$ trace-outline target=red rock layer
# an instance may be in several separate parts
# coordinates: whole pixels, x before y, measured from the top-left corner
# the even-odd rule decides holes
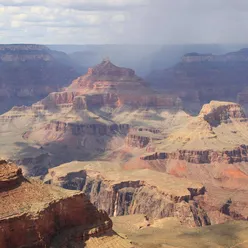
[[[4,166],[5,170],[4,175],[1,173],[0,182],[0,248],[10,248],[33,247],[42,248],[49,247],[52,240],[58,233],[69,230],[76,227],[80,228],[80,234],[77,232],[77,237],[71,236],[71,239],[77,238],[77,240],[66,240],[67,243],[74,241],[83,243],[91,236],[101,235],[106,232],[110,231],[112,227],[112,223],[105,212],[97,210],[87,199],[83,193],[77,192],[74,193],[51,186],[42,184],[41,182],[34,180],[29,181],[24,178],[13,186],[13,180],[22,176],[20,169],[12,165],[2,162],[0,166]],[[10,182],[9,187],[1,183],[6,181]]]
[[[141,160],[145,160],[170,159],[184,160],[191,163],[201,164],[222,163],[230,164],[234,163],[247,162],[248,160],[248,146],[244,145],[242,145],[232,150],[220,151],[206,150],[202,151],[192,150],[193,151],[187,150],[179,150],[175,152],[169,153],[164,152],[154,153],[150,155],[145,155],[141,157]]]

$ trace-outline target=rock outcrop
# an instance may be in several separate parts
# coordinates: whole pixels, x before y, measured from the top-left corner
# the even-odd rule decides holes
[[[222,122],[226,122],[231,121],[231,118],[238,119],[242,119],[246,118],[246,116],[243,110],[240,105],[235,103],[223,102],[212,101],[208,104],[205,104],[202,109],[199,116],[203,116],[204,120],[206,120],[211,126],[215,126],[220,124]]]
[[[126,145],[132,147],[144,148],[151,144],[154,141],[162,140],[164,138],[162,134],[161,135],[161,130],[155,128],[143,127],[135,127],[130,129],[126,138]]]
[[[8,189],[12,187],[18,186],[23,180],[25,178],[23,178],[21,169],[14,165],[5,161],[6,160],[0,160],[0,169],[1,167],[0,176],[0,189],[3,190]]]
[[[0,206],[0,244],[1,248],[42,247],[50,247],[51,244],[61,243],[53,247],[67,247],[71,243],[85,247],[85,242],[92,237],[96,237],[104,235],[112,230],[112,222],[104,211],[98,211],[89,201],[83,193],[79,192],[68,191],[52,186],[45,185],[41,182],[33,179],[25,179],[22,175],[21,170],[14,165],[1,160],[0,166],[2,173],[0,177],[0,195],[1,199]],[[62,238],[58,233],[63,233]],[[123,247],[131,247],[130,243],[129,245]],[[111,236],[115,235],[112,232]]]

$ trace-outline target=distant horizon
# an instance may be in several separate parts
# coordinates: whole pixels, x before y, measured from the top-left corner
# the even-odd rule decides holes
[[[248,45],[248,40],[247,43],[163,43],[159,44],[147,43],[104,43],[87,43],[83,44],[63,43],[36,43],[26,42],[4,43],[0,43],[0,45],[40,45],[49,46],[53,45],[60,46],[196,46],[200,45],[198,46],[204,45],[202,46],[209,45],[207,46],[214,45],[212,46],[219,45],[223,46],[228,45],[237,45],[241,46],[244,45]]]

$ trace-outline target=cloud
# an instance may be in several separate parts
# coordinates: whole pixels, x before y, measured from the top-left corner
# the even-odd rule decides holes
[[[76,44],[95,43],[157,43],[162,44],[181,43],[248,43],[248,37],[245,31],[248,29],[248,0],[242,0],[131,0],[23,0],[0,0],[0,43],[14,43],[18,42],[27,43],[72,43]]]

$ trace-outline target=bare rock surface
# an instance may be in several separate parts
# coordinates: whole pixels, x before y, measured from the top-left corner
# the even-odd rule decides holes
[[[92,237],[95,239],[106,234],[105,242],[115,239],[117,244],[119,242],[125,244],[119,247],[132,247],[128,241],[124,242],[112,232],[112,222],[104,211],[98,211],[89,201],[84,194],[80,192],[70,191],[44,184],[40,181],[33,179],[27,179],[22,176],[22,172],[13,164],[1,161],[0,194],[0,244],[1,248],[40,247],[56,247],[69,247],[70,243],[83,247],[90,247],[84,243]],[[62,246],[58,245],[57,241],[61,243],[62,237],[58,234],[63,231],[63,239]],[[77,228],[77,232],[75,232],[71,235],[71,229]],[[10,184],[6,185],[7,181]]]
[[[172,176],[149,170],[144,170],[126,171],[119,168],[118,170],[118,165],[105,162],[74,162],[69,164],[65,164],[50,170],[48,175],[45,177],[45,181],[68,189],[80,189],[87,195],[97,208],[103,209],[111,216],[117,216],[140,213],[145,214],[153,218],[160,218],[174,216],[178,218],[185,224],[189,226],[202,226],[210,224],[207,217],[194,201],[195,196],[204,195],[205,189],[203,185],[193,181],[178,179]]]

